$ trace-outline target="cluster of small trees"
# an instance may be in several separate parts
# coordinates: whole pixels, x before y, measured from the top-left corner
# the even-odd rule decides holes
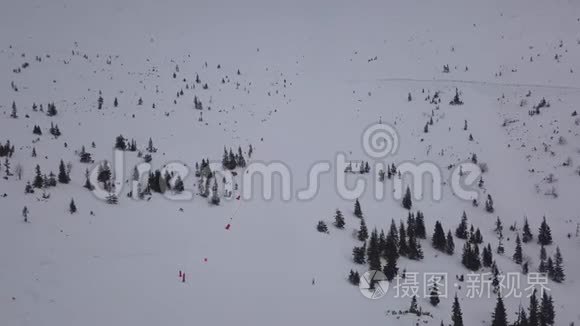
[[[457,87],[456,90],[453,100],[448,104],[453,105],[463,105],[463,101],[460,98],[459,93]]]
[[[12,157],[13,154],[15,149],[14,148],[13,144],[12,146],[10,140],[7,140],[5,144],[3,146],[0,142],[0,157]]]
[[[103,185],[103,189],[111,193],[113,187],[112,180],[112,172],[109,165],[108,161],[104,161],[97,167],[97,182]],[[86,178],[85,187],[89,189],[93,189],[93,187],[90,183],[89,176],[90,175],[86,174]]]
[[[551,326],[555,324],[555,314],[553,297],[549,295],[544,291],[541,296],[541,301],[538,300],[536,289],[530,297],[529,306],[527,310],[520,306],[517,313],[516,321],[509,323],[505,305],[501,294],[498,294],[496,304],[491,316],[490,326]],[[455,294],[451,315],[452,326],[464,326],[463,316],[457,295]]]
[[[81,150],[79,154],[81,164],[82,163],[93,163],[92,154],[86,151],[85,146],[82,146]]]
[[[194,96],[194,108],[198,110],[203,110],[203,105],[201,101],[199,100],[197,96]]]
[[[347,173],[356,173],[365,174],[370,172],[370,167],[369,163],[365,161],[361,161],[358,166],[358,171],[356,171],[354,170],[352,162],[349,162],[349,163],[345,169],[344,172]]]
[[[230,170],[234,170],[235,168],[240,167],[242,168],[246,166],[246,162],[242,152],[241,147],[238,147],[238,151],[235,155],[230,147],[229,153],[224,146],[224,152],[222,160],[222,166],[226,169]]]
[[[505,307],[501,295],[498,295],[498,297],[494,311],[492,314],[491,326],[506,326],[510,325],[517,326],[550,326],[555,324],[555,314],[553,297],[549,295],[544,291],[541,295],[541,301],[538,301],[536,289],[530,297],[530,301],[527,314],[525,309],[520,306],[517,313],[517,317],[515,322],[511,324],[508,321]]]
[[[542,273],[546,273],[550,279],[558,283],[564,282],[566,276],[564,271],[563,258],[559,247],[556,248],[556,252],[553,258],[549,256],[548,258],[544,247],[542,245],[540,255],[540,263],[538,268],[538,272]]]
[[[35,175],[33,179],[32,184],[28,182],[25,188],[25,193],[29,194],[34,192],[34,188],[39,189],[46,189],[57,186],[57,179],[59,183],[68,184],[70,181],[70,173],[72,166],[70,163],[65,166],[63,160],[61,160],[59,166],[59,173],[57,177],[52,171],[47,175],[42,173],[40,166],[36,165],[35,171]]]
[[[50,134],[57,138],[61,135],[61,132],[57,123],[56,125],[51,122],[51,126],[49,130]]]
[[[471,271],[476,271],[482,266],[488,267],[492,265],[493,256],[490,243],[487,247],[483,247],[483,252],[480,258],[480,252],[479,245],[483,243],[483,237],[479,228],[475,229],[473,225],[468,228],[467,216],[464,210],[461,221],[455,231],[455,235],[457,238],[467,240],[464,245],[462,255],[462,264]],[[449,231],[449,235],[451,235]]]
[[[135,140],[133,139],[129,140],[124,138],[122,135],[118,135],[116,139],[115,144],[115,149],[117,149],[123,151],[133,151],[131,152],[137,151],[137,145]]]
[[[445,235],[442,225],[439,221],[436,221],[435,227],[432,238],[432,246],[436,249],[449,255],[453,255],[455,246],[454,243],[453,236],[450,230]]]
[[[42,131],[40,127],[38,125],[34,125],[33,130],[33,134],[40,135],[42,135]]]
[[[48,103],[47,106],[47,113],[46,111],[47,116],[52,117],[52,116],[56,116],[58,112],[57,111],[56,107],[54,103]]]
[[[403,256],[413,260],[419,260],[423,259],[423,252],[419,239],[426,239],[424,220],[424,215],[419,211],[415,214],[409,213],[406,226],[401,220],[399,229],[392,219],[390,229],[387,234],[381,229],[380,234],[375,227],[369,237],[367,227],[362,216],[357,238],[363,242],[362,246],[355,246],[353,249],[353,261],[358,264],[363,264],[368,263],[371,270],[382,270],[390,282],[398,273],[397,261],[399,257]],[[337,211],[335,225],[340,225],[342,217]],[[387,263],[383,266],[381,262],[381,257]]]
[[[351,268],[348,278],[349,282],[354,285],[359,285],[360,281],[360,276],[358,272],[359,271],[353,271]]]

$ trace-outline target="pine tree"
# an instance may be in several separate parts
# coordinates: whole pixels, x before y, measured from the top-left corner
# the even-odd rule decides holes
[[[415,223],[415,218],[413,213],[409,212],[408,214],[407,223],[407,233],[408,237],[415,237],[415,232],[416,228]]]
[[[468,238],[468,242],[475,243],[475,229],[473,225],[473,224],[470,226]]]
[[[28,181],[25,187],[25,194],[29,194],[34,193],[33,187],[32,186],[29,181]]]
[[[437,222],[436,220],[435,227],[432,239],[432,244],[434,248],[440,251],[445,251],[446,247],[446,243],[447,243],[445,234],[441,224],[438,220]]]
[[[522,274],[524,275],[528,275],[529,271],[529,265],[527,261],[522,264]]]
[[[530,298],[530,302],[528,310],[529,311],[529,315],[528,322],[530,326],[538,326],[539,324],[540,317],[539,316],[540,311],[539,310],[539,305],[538,300],[536,296],[536,291],[535,288]]]
[[[563,263],[563,258],[559,247],[557,247],[556,250],[555,258],[554,259],[555,263],[554,264],[553,281],[560,283],[564,281],[566,277],[565,275]]]
[[[220,198],[218,192],[218,187],[216,179],[214,177],[214,183],[212,187],[212,192],[211,203],[214,205],[219,205],[220,201]]]
[[[399,252],[400,256],[407,256],[409,251],[407,243],[407,239],[405,227],[403,222],[401,220],[399,231],[399,245],[398,243]]]
[[[479,270],[481,267],[481,263],[479,246],[476,244],[472,244],[473,248],[472,254],[473,252],[472,261],[472,270],[475,271]]]
[[[424,216],[422,212],[421,211],[417,211],[416,215],[415,224],[415,236],[420,239],[426,239],[426,230],[424,220]]]
[[[54,103],[50,103],[48,104],[47,115],[49,116],[53,116],[57,115],[57,112],[56,107]]]
[[[467,239],[468,234],[467,231],[468,226],[467,225],[467,216],[465,211],[463,211],[463,213],[461,221],[455,232],[456,237],[460,239]]]
[[[386,239],[385,235],[384,230],[381,229],[379,237],[379,245],[380,253],[381,257],[384,257],[384,252],[386,244]]]
[[[156,152],[156,148],[153,146],[153,142],[151,138],[149,138],[148,143],[147,150],[149,153],[153,153]]]
[[[440,302],[438,289],[437,287],[437,283],[434,283],[429,295],[430,299],[430,303],[434,306],[437,306],[439,303]]]
[[[410,309],[409,307],[409,312],[412,313],[418,314],[419,312],[417,301],[417,299],[415,295],[414,294],[411,300]]]
[[[548,268],[547,270],[546,261],[544,260],[540,260],[540,262],[538,268],[538,272],[541,273],[548,273]]]
[[[524,221],[523,231],[522,240],[524,243],[528,243],[529,242],[533,239],[533,235],[530,228],[527,217],[526,217]]]
[[[490,194],[488,194],[487,199],[485,203],[485,208],[488,213],[492,213],[494,212],[493,201],[493,200]]]
[[[29,212],[27,206],[24,206],[23,210],[22,211],[22,215],[24,218],[24,222],[28,222],[28,216]]]
[[[351,284],[354,285],[359,285],[360,281],[360,275],[356,272],[351,269],[349,275],[348,279]]]
[[[44,184],[42,174],[40,168],[40,167],[37,163],[35,170],[35,177],[33,181],[33,187],[36,188],[42,188]]]
[[[473,239],[471,241],[474,243],[478,244],[482,244],[483,242],[483,238],[481,232],[479,228],[476,229]]]
[[[226,169],[230,169],[232,162],[230,162],[228,153],[226,148],[224,145],[224,152],[222,158],[222,166]]]
[[[501,295],[498,295],[496,306],[494,312],[492,316],[492,321],[491,326],[508,326],[506,310],[502,299]]]
[[[514,326],[530,326],[527,317],[527,315],[524,309],[520,306],[519,308],[518,317],[516,323],[515,322]]]
[[[185,189],[184,188],[184,184],[182,178],[181,180],[181,176],[178,175],[175,182],[173,186],[173,190],[178,194],[182,193]]]
[[[361,211],[361,206],[358,199],[356,199],[354,207],[354,215],[357,217],[362,218],[363,216],[362,209]]]
[[[493,253],[491,248],[491,244],[488,243],[487,247],[484,247],[482,254],[482,265],[485,267],[489,267],[492,265],[493,261]]]
[[[493,292],[495,293],[499,293],[501,283],[500,280],[500,274],[499,269],[495,261],[492,262],[491,268],[492,280],[491,284],[493,288]]]
[[[123,151],[127,150],[126,149],[126,143],[125,138],[121,135],[120,135],[116,138],[115,149],[117,149]]]
[[[468,242],[466,242],[463,249],[462,258],[462,264],[468,269],[473,271],[477,271],[481,266],[481,261],[479,255],[479,248],[477,244],[473,244]]]
[[[454,302],[452,308],[452,315],[451,319],[453,323],[453,325],[451,326],[464,326],[463,322],[462,313],[458,298],[456,293],[454,300]]]
[[[364,243],[363,246],[359,247],[355,246],[353,249],[353,261],[358,264],[363,264],[367,261],[365,261],[366,247],[366,243]]]
[[[381,271],[380,251],[378,233],[376,229],[372,230],[367,251],[367,260],[369,264],[370,270]]]
[[[13,100],[12,107],[12,111],[10,117],[15,119],[18,118],[16,105],[14,101]]]
[[[69,207],[69,212],[72,214],[76,213],[77,209],[75,204],[74,199],[71,199],[71,201]]]
[[[410,210],[412,206],[411,192],[410,191],[409,187],[407,187],[406,192],[403,199],[402,204],[404,208]]]
[[[549,278],[552,279],[553,279],[554,275],[554,264],[552,258],[553,257],[549,257],[546,262],[545,272],[547,272]]]
[[[341,211],[338,209],[336,209],[335,217],[335,221],[334,224],[337,228],[342,229],[343,229],[345,225],[345,221]]]
[[[63,160],[60,161],[59,169],[58,180],[60,183],[67,184],[70,182],[70,178],[66,170]]]
[[[539,229],[538,238],[538,243],[542,245],[548,245],[552,244],[552,237],[550,228],[547,223],[546,221],[546,217],[544,215],[541,225]]]
[[[118,107],[118,100],[115,96],[114,102],[115,103],[113,103],[115,108]]]
[[[388,235],[386,240],[385,249],[385,253],[386,263],[383,268],[383,272],[387,278],[388,282],[394,279],[398,272],[397,261],[398,257],[399,257],[397,249],[397,245],[395,239],[392,235]]]
[[[359,241],[366,241],[368,238],[368,232],[364,218],[361,218],[361,221],[359,230],[357,234],[357,237]]]
[[[519,235],[518,233],[516,236],[516,245],[515,252],[513,256],[513,259],[515,263],[521,265],[522,263],[523,258],[521,242]]]
[[[84,183],[83,187],[91,191],[94,189],[93,186],[90,181],[89,175],[87,173],[85,180],[85,185]]]
[[[549,326],[554,325],[555,319],[555,314],[554,307],[553,298],[546,293],[548,292],[544,292],[542,296],[540,308],[539,319],[539,326]]]
[[[238,160],[236,162],[238,166],[243,168],[246,167],[246,162],[244,157],[240,146],[238,148],[238,156],[237,154]]]
[[[498,215],[495,225],[497,225],[496,226],[494,230],[500,239],[501,238],[503,237],[503,225],[501,220]]]
[[[391,219],[391,222],[389,231],[388,236],[392,237],[396,245],[397,243],[398,245],[399,239],[398,232],[394,219]]]
[[[328,229],[326,223],[322,220],[318,222],[317,227],[318,232],[324,233],[328,233]]]
[[[445,251],[448,255],[453,255],[455,247],[452,232],[451,234],[451,230],[449,230],[447,234],[446,242]]]
[[[423,258],[423,254],[422,250],[421,245],[417,238],[415,237],[414,232],[412,232],[408,234],[408,258],[414,260],[422,260]]]
[[[471,246],[469,242],[466,242],[464,245],[462,255],[462,263],[466,268],[470,268],[470,261],[473,254],[472,255],[472,250]]]
[[[9,160],[7,156],[4,163],[5,169],[5,170],[6,179],[10,176],[12,175],[11,170],[11,165]]]

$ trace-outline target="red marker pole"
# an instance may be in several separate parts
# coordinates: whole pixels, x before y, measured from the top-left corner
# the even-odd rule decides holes
[[[182,282],[185,283],[185,272],[183,272],[182,275]]]

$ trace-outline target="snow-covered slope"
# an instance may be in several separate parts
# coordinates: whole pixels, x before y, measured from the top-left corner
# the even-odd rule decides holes
[[[512,261],[515,233],[506,228],[527,216],[535,235],[544,215],[548,219],[555,243],[546,249],[551,256],[559,245],[564,256],[567,279],[563,284],[549,283],[556,306],[556,326],[580,321],[575,302],[580,266],[573,258],[580,245],[577,234],[580,149],[580,122],[572,113],[580,108],[580,5],[573,1],[461,1],[427,2],[267,1],[43,1],[24,0],[3,2],[0,22],[0,143],[10,140],[15,148],[10,167],[23,166],[22,180],[14,175],[0,181],[0,222],[0,325],[182,325],[201,324],[308,325],[319,324],[352,325],[356,323],[414,325],[416,316],[386,316],[386,310],[407,310],[410,298],[394,298],[392,290],[381,300],[369,300],[345,279],[352,268],[364,273],[369,267],[352,263],[352,248],[361,244],[354,235],[361,221],[353,215],[353,200],[343,199],[335,188],[335,174],[343,172],[333,164],[337,153],[344,153],[349,160],[375,162],[360,146],[364,129],[379,120],[393,125],[399,133],[399,150],[384,163],[434,162],[449,176],[448,166],[469,160],[474,152],[489,167],[479,201],[492,194],[496,207],[493,215],[453,195],[449,186],[444,186],[442,200],[415,200],[412,209],[425,212],[428,239],[422,241],[425,258],[419,262],[400,257],[398,268],[416,272],[448,272],[450,279],[449,297],[433,308],[427,298],[419,298],[419,305],[434,316],[422,319],[426,325],[449,324],[453,294],[458,293],[467,325],[488,325],[496,298],[466,299],[466,287],[453,287],[455,276],[469,272],[461,264],[462,240],[456,239],[453,257],[432,250],[429,239],[437,219],[446,231],[455,229],[464,210],[494,249],[499,242],[493,230],[497,215],[504,221],[506,254],[495,258],[503,273],[522,270]],[[263,199],[258,185],[251,200],[223,199],[218,207],[197,194],[192,201],[170,201],[155,193],[150,200],[135,201],[126,196],[131,187],[125,183],[117,205],[108,205],[83,187],[85,170],[95,165],[80,163],[76,153],[84,145],[95,161],[112,160],[116,136],[134,139],[143,152],[150,137],[158,149],[151,163],[155,169],[177,160],[191,167],[204,158],[220,163],[224,146],[255,150],[248,162],[282,162],[291,170],[292,198],[284,201],[278,189],[271,200]],[[408,213],[391,195],[377,202],[370,188],[360,199],[367,225],[388,231],[392,219],[405,221]],[[71,182],[48,189],[49,200],[42,199],[42,190],[24,195],[25,183],[33,180],[37,163],[43,173],[58,172],[59,161],[72,162]],[[331,162],[331,172],[320,176],[317,196],[300,201],[295,193],[308,185],[310,167],[321,160]],[[532,271],[537,269],[540,246],[534,240],[523,247]],[[130,179],[133,166],[143,160],[134,152],[126,152],[124,181]],[[505,298],[510,321],[521,304],[527,308],[528,298]],[[346,215],[346,230],[338,230],[331,225],[337,207]],[[31,107],[54,102],[59,113],[51,118]],[[527,113],[544,98],[551,104],[537,115]],[[185,187],[197,193],[198,179],[191,174],[185,181]],[[358,176],[348,175],[349,185],[358,177],[373,184],[376,172]],[[448,106],[458,88],[465,105]],[[317,232],[315,227],[320,219],[329,225],[329,235]],[[424,99],[438,92],[443,99],[438,106]],[[56,139],[47,132],[53,122],[63,134]],[[203,102],[202,119],[193,104],[195,96]],[[69,203],[73,197],[79,212],[69,214]],[[29,208],[28,224],[23,222],[22,207]],[[32,134],[35,124],[41,127],[43,136]],[[434,122],[424,134],[424,126],[432,115]],[[15,102],[19,118],[9,117]],[[177,277],[180,270],[186,273],[185,284]],[[558,198],[544,195],[554,187]],[[98,110],[99,91],[104,101]],[[551,172],[556,182],[545,181]],[[237,183],[245,171],[238,169]]]

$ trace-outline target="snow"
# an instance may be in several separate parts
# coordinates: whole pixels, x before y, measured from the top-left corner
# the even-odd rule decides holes
[[[251,162],[282,162],[291,169],[293,194],[307,186],[310,167],[320,161],[333,162],[338,152],[354,162],[375,161],[364,153],[360,140],[365,127],[381,120],[398,128],[400,143],[397,154],[386,158],[385,163],[433,161],[449,177],[448,165],[468,161],[473,153],[490,167],[484,176],[486,191],[494,196],[495,214],[454,197],[449,186],[444,187],[442,201],[423,200],[412,203],[425,214],[428,237],[438,219],[446,230],[455,229],[464,211],[494,249],[498,242],[493,231],[496,215],[504,221],[506,255],[495,258],[503,273],[521,270],[512,260],[515,234],[506,228],[527,216],[535,236],[543,215],[547,217],[556,243],[546,249],[551,256],[559,245],[564,256],[567,278],[563,284],[549,283],[556,303],[556,326],[580,321],[575,302],[580,266],[573,258],[580,244],[577,237],[580,148],[580,127],[571,113],[580,109],[579,3],[568,1],[447,1],[434,3],[416,1],[310,2],[252,1],[48,1],[7,1],[0,12],[0,127],[0,143],[10,139],[16,149],[10,164],[24,166],[23,178],[0,179],[0,231],[0,325],[133,325],[250,324],[259,325],[368,324],[410,325],[414,318],[385,316],[387,310],[407,310],[411,298],[393,298],[392,290],[380,300],[369,300],[345,280],[351,267],[363,274],[367,267],[353,264],[351,254],[359,221],[352,213],[354,201],[342,199],[334,187],[336,168],[320,176],[318,193],[312,200],[282,200],[279,188],[271,200],[264,200],[257,184],[252,200],[245,200],[226,231],[238,202],[224,199],[219,207],[196,195],[192,201],[170,201],[157,194],[149,201],[135,201],[125,196],[131,187],[124,187],[118,205],[107,205],[83,188],[86,165],[73,153],[84,145],[96,161],[112,159],[114,140],[120,134],[144,148],[150,136],[159,151],[152,156],[154,169],[176,160],[192,167],[204,157],[219,163],[224,147],[255,146]],[[467,325],[488,325],[496,298],[467,299],[465,284],[461,290],[450,287],[449,297],[433,308],[427,298],[419,298],[419,306],[435,315],[426,324],[450,323],[452,297],[457,290]],[[456,275],[468,272],[461,264],[462,241],[455,239],[455,256],[437,254],[426,239],[422,242],[425,258],[421,263],[400,258],[399,268],[419,272],[449,272],[451,287]],[[376,202],[369,187],[360,200],[369,232],[374,226],[388,230],[392,218],[406,220],[407,212],[391,196]],[[44,173],[57,172],[59,160],[73,162],[72,183],[51,189],[49,201],[37,200],[42,192],[24,196],[25,181],[32,180],[37,163]],[[423,100],[440,90],[442,100],[426,135],[422,129],[435,106]],[[532,271],[537,268],[540,246],[533,241],[523,247]],[[59,112],[55,118],[32,110],[32,104],[55,103]],[[506,298],[507,313],[512,321],[518,305],[527,306],[528,299]],[[346,230],[338,230],[331,225],[336,207],[342,210],[346,220]],[[558,198],[543,195],[551,186],[542,180],[551,172],[555,174]],[[531,118],[527,112],[544,97],[552,105]],[[141,160],[127,152],[124,179],[129,179],[133,166]],[[350,187],[358,177],[372,185],[373,174],[347,175]],[[47,133],[51,122],[57,123],[63,135],[56,140]],[[203,123],[193,105],[194,94],[204,103]],[[330,234],[317,233],[315,226],[320,219],[328,223]],[[463,106],[448,106],[457,86]],[[198,191],[193,173],[184,181],[187,189]],[[183,78],[191,85],[198,73],[203,83],[187,91]],[[19,119],[10,119],[12,100],[17,104]],[[68,214],[70,198],[74,199],[79,212]],[[28,206],[30,223],[23,223],[22,207]],[[103,110],[96,110],[99,89],[104,99]],[[42,127],[43,136],[32,135],[33,125]],[[11,71],[26,62],[31,65],[17,74]],[[180,270],[186,273],[185,284],[177,277]],[[543,143],[549,144],[554,155],[544,151]],[[386,194],[392,190],[392,181],[386,181]],[[559,135],[566,137],[566,144],[558,145]],[[446,63],[451,67],[449,74],[441,72]],[[571,156],[572,167],[561,166]],[[504,128],[505,119],[518,120]],[[33,145],[39,156],[30,157]],[[20,91],[10,89],[12,80]],[[120,106],[112,107],[116,96]]]

